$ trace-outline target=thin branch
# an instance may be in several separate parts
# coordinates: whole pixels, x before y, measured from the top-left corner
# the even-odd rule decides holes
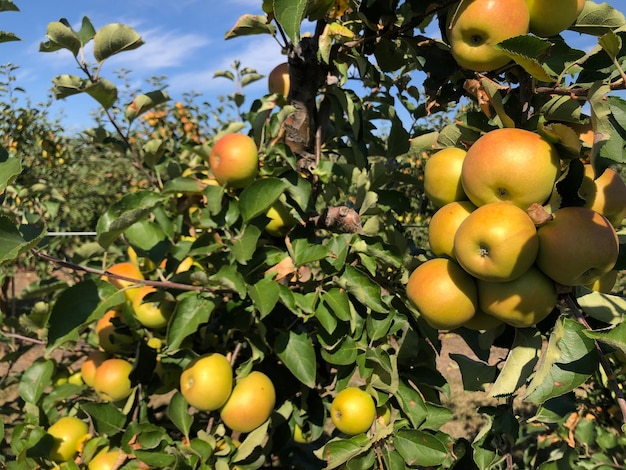
[[[621,411],[623,424],[626,425],[626,398],[616,379],[615,373],[604,352],[598,341],[594,340],[595,348],[599,355],[600,363],[607,377],[607,379],[615,395],[617,403]],[[592,330],[590,326],[584,317],[583,312],[577,304],[572,294],[570,293],[565,296],[565,300],[568,307],[573,313],[577,321],[590,331]]]
[[[591,87],[563,88],[559,86],[553,87],[538,87],[534,89],[534,94],[547,94],[569,96],[576,98],[586,98],[591,88]],[[612,91],[626,89],[626,82],[622,79],[611,83],[608,85]]]
[[[14,333],[4,332],[6,331],[2,331],[1,330],[0,335],[10,338],[18,340],[35,344],[44,345],[46,344],[46,342],[38,339]]]

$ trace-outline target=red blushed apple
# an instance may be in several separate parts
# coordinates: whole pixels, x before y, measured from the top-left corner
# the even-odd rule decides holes
[[[209,166],[215,178],[220,184],[234,188],[242,188],[248,186],[256,177],[258,173],[258,156],[256,144],[252,138],[246,135],[234,133],[228,134],[218,140],[212,148],[209,158]]]

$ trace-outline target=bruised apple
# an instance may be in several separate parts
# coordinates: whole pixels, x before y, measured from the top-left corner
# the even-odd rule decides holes
[[[450,147],[438,151],[431,156],[426,162],[424,170],[424,191],[426,195],[436,207],[441,207],[449,203],[456,201],[467,200],[461,181],[461,171],[466,152],[465,150],[455,147]]]
[[[248,375],[240,379],[233,388],[232,393],[221,410],[220,415],[225,425],[232,430],[237,432],[248,433],[255,429],[265,422],[270,416],[274,408],[276,400],[276,395],[274,385],[268,376],[259,371],[253,371]]]
[[[112,358],[104,361],[97,367],[95,375],[93,388],[102,399],[109,402],[115,402],[123,400],[131,395],[133,388],[129,377],[132,370],[132,364],[125,359],[117,358]]]
[[[560,161],[558,153],[552,145],[536,133],[522,129],[510,128],[491,130],[479,138],[469,149],[464,160],[461,177],[464,190],[470,200],[477,206],[500,201],[508,201],[526,210],[534,203],[542,204],[548,200],[552,192],[554,184],[560,173]]]
[[[588,208],[582,207],[564,207],[553,212],[551,220],[540,226],[538,230],[539,248],[536,262],[539,268],[549,277],[558,283],[567,286],[587,285],[591,284],[613,269],[617,260],[619,249],[619,243],[616,231],[606,217]]]
[[[459,264],[471,275],[481,280],[496,282],[504,282],[512,280],[520,276],[534,264],[539,245],[536,228],[533,221],[525,211],[514,205],[506,202],[495,202],[479,207],[470,214],[459,226],[454,237],[454,253]]]
[[[232,366],[225,356],[218,353],[212,353],[200,357],[191,362],[183,371],[180,377],[180,391],[189,404],[200,411],[211,411],[216,410],[223,406],[233,391],[233,375]]]
[[[371,395],[357,387],[347,387],[339,392],[332,401],[330,413],[332,422],[338,430],[345,434],[354,435],[366,432],[370,428],[376,417],[377,412],[375,404]]]
[[[530,18],[530,32],[541,37],[548,37],[556,35],[562,32],[573,24],[584,7],[585,0],[526,0],[528,7]]]
[[[436,256],[454,259],[454,237],[457,230],[460,225],[477,207],[469,201],[457,201],[445,205],[438,210],[431,218],[428,229],[428,237],[430,249]]]
[[[258,171],[258,159],[257,146],[252,138],[244,134],[232,133],[222,137],[216,142],[211,151],[209,157],[209,166],[215,178],[220,184],[234,188],[242,188],[248,186],[256,178]]]
[[[447,35],[452,55],[460,66],[473,71],[491,71],[501,68],[512,60],[504,52],[493,47],[503,40],[528,33],[530,17],[527,5],[524,0],[464,0],[450,7],[447,19],[448,26]]]
[[[410,276],[406,288],[406,294],[408,299],[417,309],[424,320],[434,328],[445,330],[457,328],[465,323],[475,315],[477,308],[477,292],[475,279],[465,271],[454,261],[443,258],[434,258],[423,263],[416,268]]]
[[[538,323],[549,315],[557,304],[558,297],[554,282],[534,266],[519,277],[509,282],[489,282],[477,280],[479,306],[480,310],[508,324],[518,328],[530,327]]]

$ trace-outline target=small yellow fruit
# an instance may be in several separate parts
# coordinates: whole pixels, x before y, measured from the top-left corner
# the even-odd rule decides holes
[[[104,361],[96,370],[93,387],[97,394],[105,401],[115,402],[128,398],[132,392],[133,388],[129,376],[132,369],[132,364],[124,359],[112,358]]]
[[[441,207],[447,204],[455,201],[468,200],[463,188],[461,180],[461,172],[466,151],[460,148],[454,147],[450,147],[438,151],[431,156],[426,162],[424,170],[424,192],[436,207]]]
[[[82,379],[88,386],[93,387],[95,378],[95,374],[98,366],[107,359],[109,358],[108,354],[102,351],[93,351],[88,354],[86,359],[83,363],[81,367],[81,373]]]
[[[210,411],[217,410],[226,403],[233,389],[233,375],[232,366],[225,356],[218,353],[213,353],[198,358],[189,364],[183,371],[180,377],[180,391],[189,404],[200,411]]]
[[[264,423],[270,416],[274,408],[276,397],[274,385],[267,375],[258,371],[253,371],[247,376],[239,380],[236,384],[231,395],[221,411],[220,415],[224,424],[234,431],[245,433],[250,432]]]
[[[141,324],[148,328],[157,329],[164,328],[167,324],[174,310],[175,303],[166,296],[160,294],[154,286],[142,286],[136,293],[132,302],[132,307],[134,315]],[[158,298],[145,300],[148,296],[152,297],[153,293]]]
[[[366,392],[356,387],[348,387],[337,394],[331,405],[331,419],[336,428],[345,434],[354,435],[366,432],[371,426],[376,416],[376,407],[373,398]]]
[[[56,462],[65,462],[73,458],[81,448],[84,441],[89,437],[87,424],[78,418],[74,417],[62,417],[49,427],[47,432],[56,439],[50,454],[50,458]]]
[[[111,450],[107,447],[96,455],[88,464],[88,470],[113,470],[113,468],[118,468],[120,463],[124,463],[125,457],[119,449]]]
[[[265,231],[270,235],[276,237],[283,237],[288,233],[290,229],[296,225],[297,221],[290,213],[281,201],[277,201],[267,210],[266,215],[270,220],[265,227]]]

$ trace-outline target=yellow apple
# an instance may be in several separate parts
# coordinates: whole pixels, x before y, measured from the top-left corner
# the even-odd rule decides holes
[[[132,302],[132,308],[134,315],[143,326],[154,329],[164,328],[167,324],[174,310],[175,304],[172,299],[163,292],[159,293],[155,287],[151,286],[143,286],[137,292]]]
[[[275,237],[284,237],[289,231],[292,228],[297,224],[297,220],[292,216],[286,206],[281,201],[277,201],[267,210],[266,215],[270,220],[264,228],[267,233]]]
[[[544,274],[537,267],[532,267],[519,277],[509,282],[489,282],[477,280],[479,306],[480,310],[510,325],[520,328],[531,327],[546,318],[557,304],[558,296],[554,282]]]
[[[96,323],[94,330],[100,347],[105,351],[111,353],[126,353],[132,351],[135,346],[135,339],[132,335],[128,326],[125,322],[120,312],[116,310],[108,310]]]
[[[556,35],[562,32],[573,24],[584,7],[585,0],[526,0],[528,7],[530,18],[530,32],[541,37],[548,37]]]
[[[84,383],[93,388],[95,378],[95,374],[98,366],[107,359],[110,357],[106,352],[96,350],[89,353],[87,357],[81,366],[81,375]]]
[[[586,201],[585,206],[605,216],[615,228],[621,226],[623,220],[626,215],[626,185],[619,174],[610,168],[605,169],[601,175],[594,179],[595,175],[591,164],[584,165],[585,173],[583,181],[579,190],[579,195]]]
[[[431,218],[428,229],[428,237],[430,249],[436,256],[454,259],[454,237],[457,230],[460,225],[477,207],[469,201],[458,201],[449,203],[440,208]]]
[[[618,270],[612,270],[607,273],[603,275],[593,283],[586,285],[588,288],[598,292],[605,293],[611,293],[617,281],[618,274]]]
[[[290,87],[290,83],[289,68],[288,63],[281,63],[273,69],[268,76],[268,89],[270,94],[278,93],[284,97],[288,96]]]
[[[233,389],[233,375],[232,366],[225,356],[218,353],[213,353],[199,357],[191,362],[183,371],[180,377],[180,391],[189,404],[200,411],[211,411],[219,409],[226,403]]]
[[[301,426],[297,423],[296,422],[294,426],[293,437],[294,441],[301,444],[305,444],[311,442],[312,440],[310,435],[304,432],[304,431]]]
[[[51,435],[54,439],[54,444],[50,453],[50,459],[56,462],[65,462],[74,458],[77,453],[81,448],[84,441],[90,437],[87,424],[78,418],[74,417],[61,417],[47,429],[47,433]]]
[[[104,401],[115,402],[123,400],[131,395],[133,388],[129,376],[132,369],[132,364],[125,359],[117,358],[112,358],[104,361],[97,367],[94,379],[94,383],[93,387],[96,392]]]
[[[258,159],[257,146],[252,138],[243,134],[234,133],[223,136],[216,142],[211,151],[209,157],[209,162],[210,168],[217,181],[221,184],[235,188],[242,188],[247,186],[256,178],[258,171]]]
[[[443,258],[434,258],[423,263],[416,268],[410,276],[406,288],[406,294],[408,299],[417,309],[424,320],[434,328],[445,330],[457,328],[469,320],[475,315],[477,307],[477,292],[475,280],[454,261]]]
[[[506,39],[528,33],[530,20],[528,8],[524,0],[465,0],[450,7],[447,21],[448,25],[447,36],[451,49],[451,53],[459,65],[472,71],[490,71],[499,69],[512,60],[503,52],[494,48],[496,44]]]
[[[481,136],[469,149],[463,163],[462,174],[462,184],[469,199],[477,206],[500,201],[509,201],[525,210],[535,203],[542,204],[548,200],[552,192],[554,184],[560,173],[560,161],[558,153],[553,146],[537,134],[523,129],[505,128],[491,131]]]
[[[270,416],[274,408],[276,400],[276,395],[274,385],[267,375],[259,371],[252,371],[249,375],[238,380],[230,396],[221,410],[220,415],[223,422],[230,429],[237,432],[247,433],[255,429],[265,422]]]
[[[349,387],[340,391],[332,401],[330,413],[332,422],[338,430],[345,434],[354,435],[366,432],[370,428],[376,417],[376,407],[373,399],[371,395],[357,387]]]
[[[459,264],[470,274],[479,279],[495,282],[504,282],[512,280],[522,275],[535,261],[539,245],[536,228],[533,221],[525,211],[510,203],[504,202],[495,202],[477,208],[459,225],[454,238],[454,253]]]
[[[466,152],[465,150],[455,147],[449,147],[438,151],[427,159],[424,169],[424,192],[431,202],[437,207],[441,207],[449,203],[468,199],[463,189],[461,181],[461,171]]]
[[[90,461],[88,465],[88,470],[111,470],[119,468],[126,458],[120,449],[111,450],[107,447],[101,451],[92,459]]]
[[[136,264],[129,262],[121,262],[113,265],[107,269],[107,272],[114,275],[122,276],[129,279],[121,279],[111,276],[104,275],[102,279],[107,281],[114,285],[117,289],[124,290],[125,295],[128,300],[132,301],[137,290],[136,286],[144,280],[144,275]]]
[[[461,326],[471,330],[480,331],[490,330],[498,327],[504,323],[495,317],[487,314],[482,311],[478,309],[473,317]]]
[[[619,253],[619,242],[615,229],[604,216],[588,208],[580,207],[566,207],[554,211],[551,220],[538,228],[539,248],[537,258],[537,265],[545,274],[558,283],[567,286],[587,285],[591,284],[613,269]]]

